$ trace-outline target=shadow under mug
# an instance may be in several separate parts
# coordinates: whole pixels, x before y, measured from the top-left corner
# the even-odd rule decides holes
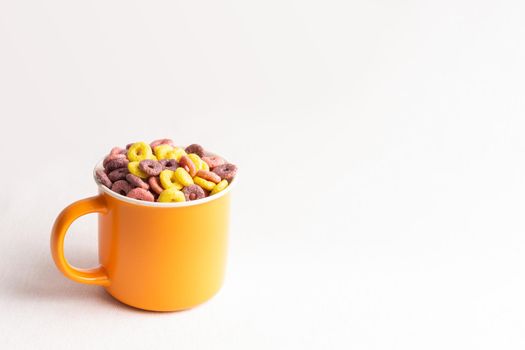
[[[191,308],[208,300],[221,288],[225,270],[229,219],[230,193],[233,183],[221,192],[210,197],[195,201],[176,203],[162,203],[141,201],[120,195],[99,184],[99,195],[77,201],[65,208],[58,216],[53,227],[51,237],[51,250],[54,261],[59,270],[67,277],[77,282],[103,286],[109,294],[121,302],[137,308],[154,311],[175,311]],[[64,257],[64,237],[73,220],[88,213],[98,213],[98,249],[100,266],[90,269],[82,269],[71,266]],[[101,167],[100,162],[94,170]]]

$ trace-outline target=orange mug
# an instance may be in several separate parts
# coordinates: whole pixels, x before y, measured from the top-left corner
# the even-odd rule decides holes
[[[65,208],[56,219],[51,236],[51,250],[54,261],[59,270],[67,277],[77,282],[103,286],[109,294],[123,303],[137,308],[154,311],[175,311],[191,308],[210,299],[221,287],[225,271],[229,217],[230,191],[234,182],[222,192],[193,202],[165,203],[139,201],[116,193],[99,184],[99,195],[77,201]],[[99,213],[99,266],[91,269],[82,269],[71,266],[64,257],[64,237],[73,220],[88,213]],[[101,167],[100,162],[94,170]]]

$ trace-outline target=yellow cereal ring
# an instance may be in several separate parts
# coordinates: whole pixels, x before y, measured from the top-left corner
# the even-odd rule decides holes
[[[210,194],[211,195],[217,194],[218,193],[222,191],[227,187],[228,187],[228,181],[226,180],[222,180],[217,184],[215,185]]]
[[[178,161],[179,161],[182,156],[185,155],[186,155],[186,153],[184,149],[179,147],[175,147],[173,150],[169,151],[166,155],[166,159],[174,159]]]
[[[177,181],[178,182],[184,186],[189,186],[193,184],[194,184],[193,180],[189,173],[184,169],[184,168],[180,167],[175,170],[175,177]]]
[[[163,145],[159,145],[154,148],[154,152],[158,160],[165,159],[174,159],[172,158],[168,158],[167,155],[171,150],[172,152],[174,148],[172,146],[165,144],[161,144]]]
[[[204,161],[202,161],[202,168],[198,170],[201,170],[210,171],[210,168],[208,164]]]
[[[172,187],[161,192],[158,198],[158,202],[182,202],[186,201],[184,193],[180,191],[173,187]]]
[[[213,189],[216,185],[214,182],[208,181],[200,177],[197,176],[193,178],[194,183],[198,185],[204,189],[209,191],[213,190]]]
[[[203,168],[203,164],[204,162],[197,154],[193,153],[187,155],[194,164],[197,170],[204,170]]]
[[[162,187],[165,189],[175,188],[177,190],[183,189],[183,185],[182,185],[177,181],[175,176],[175,172],[169,169],[161,171],[161,172],[159,176]]]
[[[137,142],[130,146],[129,151],[128,149],[127,156],[130,162],[139,161],[146,159],[151,159],[152,153],[152,151],[151,146],[143,142]]]
[[[141,178],[145,179],[149,177],[148,175],[141,170],[140,171],[139,164],[140,162],[138,161],[128,162],[128,169],[130,173]]]

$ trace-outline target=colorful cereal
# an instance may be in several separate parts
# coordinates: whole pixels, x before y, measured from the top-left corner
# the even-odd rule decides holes
[[[152,159],[153,154],[150,145],[147,144],[143,142],[136,142],[130,146],[128,150],[127,157],[131,162],[144,160],[145,159]]]
[[[178,189],[182,189],[183,185],[179,182],[178,183],[177,178],[175,174],[175,171],[169,170],[163,170],[160,174],[159,179],[160,177],[160,182],[163,188],[165,189],[174,188]]]
[[[175,188],[170,188],[161,192],[158,198],[158,202],[165,202],[169,203],[170,202],[182,202],[186,201],[185,194],[179,190]]]
[[[176,202],[193,201],[214,195],[226,189],[237,174],[237,167],[211,152],[206,151],[200,144],[192,144],[184,148],[175,145],[171,139],[159,139],[150,143],[136,142],[128,144],[125,148],[113,147],[103,161],[101,167],[96,169],[95,174],[96,181],[102,185],[121,195],[144,201],[154,201],[167,203]]]
[[[147,190],[138,187],[131,190],[127,193],[128,198],[133,198],[139,200],[153,202],[154,200],[154,195],[150,192]]]

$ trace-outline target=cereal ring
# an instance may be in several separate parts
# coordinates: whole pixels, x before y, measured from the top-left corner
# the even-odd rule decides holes
[[[144,182],[141,178],[135,175],[128,173],[125,178],[132,186],[145,189],[146,190],[150,189],[148,183]]]
[[[217,185],[213,182],[209,181],[197,176],[196,175],[193,179],[194,183],[206,190],[210,191]]]
[[[205,197],[205,193],[203,189],[199,186],[194,184],[189,186],[184,187],[183,192],[187,201],[191,201],[201,199]]]
[[[174,188],[170,188],[163,191],[160,194],[158,198],[158,202],[184,202],[186,199],[184,193]]]
[[[210,168],[208,164],[202,160],[202,157],[201,160],[201,168],[199,170],[211,171],[210,170]]]
[[[224,159],[218,156],[205,156],[201,158],[203,159],[202,160],[208,164],[209,168],[213,169],[215,167],[225,164],[226,162]]]
[[[119,147],[113,147],[110,152],[109,155],[111,156],[118,155],[122,154],[123,150],[124,152],[125,150]]]
[[[164,145],[159,145],[153,148],[156,156],[159,160],[163,159],[167,159],[167,154],[175,149],[173,147],[169,145],[163,144]]]
[[[179,166],[178,162],[174,159],[163,159],[159,161],[163,168],[163,169],[167,170],[171,170],[175,171]]]
[[[103,161],[103,167],[106,167],[107,163],[112,160],[116,159],[121,158],[127,159],[125,155],[121,154],[112,155],[110,154],[105,157]]]
[[[187,147],[186,146],[185,152],[189,154],[192,153],[196,154],[200,157],[203,157],[205,152],[204,153],[204,149],[201,145],[197,144],[192,144]]]
[[[220,176],[213,172],[204,170],[199,170],[196,175],[197,176],[204,179],[208,181],[214,182],[216,184],[220,182],[221,180]]]
[[[140,161],[146,159],[151,159],[152,155],[153,155],[151,147],[147,144],[143,142],[137,142],[130,146],[128,150],[127,156],[130,161]]]
[[[204,167],[206,166],[207,168],[207,165],[197,154],[193,153],[187,155],[192,161],[196,167],[197,171],[200,170],[205,170]]]
[[[174,171],[170,170],[163,170],[160,174],[160,182],[163,188],[166,189],[173,188],[173,187],[177,189],[182,189],[183,185],[178,182]]]
[[[124,196],[128,194],[132,188],[130,184],[125,180],[119,180],[112,184],[111,190],[119,194],[124,195]]]
[[[194,177],[196,174],[198,169],[197,168],[193,162],[187,155],[184,155],[180,158],[179,163],[180,167],[184,168],[190,175],[192,177]]]
[[[149,191],[138,187],[131,190],[127,193],[127,197],[132,198],[139,200],[153,202],[154,200],[154,195],[150,192]]]
[[[180,167],[175,170],[175,174],[174,174],[176,181],[184,186],[188,186],[193,184],[194,183],[192,177],[184,168]]]
[[[228,187],[228,182],[227,180],[223,180],[217,184],[212,190],[210,194],[211,195],[213,195],[222,191],[227,187]]]
[[[175,147],[175,148],[167,153],[166,156],[167,159],[175,159],[178,161],[180,161],[180,159],[182,156],[187,154],[184,150],[184,149],[179,147]]]
[[[237,167],[235,165],[228,163],[221,165],[214,167],[212,171],[221,177],[221,179],[225,179],[229,182],[231,182],[235,176],[237,171]]]
[[[134,161],[136,162],[129,162],[128,167],[129,172],[143,179],[148,178],[148,175],[141,171],[139,167],[139,161]]]
[[[125,168],[119,168],[114,170],[108,174],[108,178],[113,182],[124,179],[129,172],[126,166]]]
[[[98,169],[95,173],[97,180],[99,183],[109,188],[111,188],[112,184],[112,182],[108,177],[108,176],[102,169]]]
[[[169,139],[160,139],[156,140],[151,143],[150,142],[150,146],[153,150],[154,148],[160,145],[168,145],[172,147],[174,147],[174,143],[173,140]]]
[[[148,183],[150,187],[153,192],[159,195],[164,190],[161,186],[160,181],[158,177],[153,177],[153,176],[148,179]]]
[[[139,168],[141,171],[149,176],[158,176],[163,169],[163,166],[157,161],[149,159],[147,159],[139,162]]]
[[[125,167],[128,165],[129,161],[124,157],[119,157],[121,158],[116,158],[108,161],[106,164],[105,168],[108,173],[116,169]]]

